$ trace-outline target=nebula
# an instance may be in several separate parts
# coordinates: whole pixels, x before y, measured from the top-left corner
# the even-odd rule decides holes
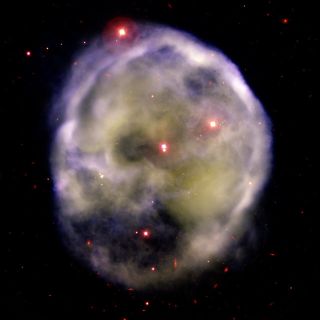
[[[232,238],[239,239],[250,225],[250,209],[256,205],[270,172],[272,138],[269,120],[261,104],[249,88],[237,68],[222,52],[199,41],[190,35],[164,26],[143,24],[136,25],[134,35],[124,28],[119,29],[119,36],[99,37],[79,56],[53,108],[61,120],[55,130],[51,158],[57,205],[57,216],[67,244],[74,253],[100,275],[115,282],[138,288],[165,285],[169,281],[180,280],[191,271],[202,271],[208,263],[224,256],[230,250]]]

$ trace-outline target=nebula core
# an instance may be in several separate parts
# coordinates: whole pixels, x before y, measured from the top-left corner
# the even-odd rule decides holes
[[[102,276],[113,281],[137,288],[165,285],[169,281],[183,279],[188,272],[201,271],[208,265],[208,258],[213,263],[225,255],[250,225],[250,210],[256,203],[270,172],[271,154],[271,137],[269,120],[260,103],[248,87],[236,66],[220,51],[204,44],[188,34],[163,26],[142,24],[135,26],[135,34],[130,36],[130,30],[122,28],[118,36],[98,39],[78,57],[59,98],[54,107],[54,112],[60,112],[61,122],[56,129],[51,156],[57,203],[57,214],[66,242],[72,251]]]

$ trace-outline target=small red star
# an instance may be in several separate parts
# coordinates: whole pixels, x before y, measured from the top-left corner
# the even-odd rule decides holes
[[[173,261],[173,267],[175,271],[177,268],[177,260],[175,257]]]
[[[142,234],[143,238],[149,238],[151,234],[149,230],[142,230]]]
[[[90,239],[89,238],[86,242],[86,244],[88,247],[92,247],[93,245],[93,241]]]

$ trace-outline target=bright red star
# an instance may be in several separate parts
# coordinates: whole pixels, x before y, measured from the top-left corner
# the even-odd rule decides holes
[[[161,149],[163,152],[167,152],[167,144],[161,144]]]
[[[208,125],[210,130],[214,130],[218,128],[219,127],[219,123],[217,119],[211,119],[208,121]]]
[[[209,121],[211,122],[209,123],[211,128],[216,128],[217,126],[217,122],[215,120],[211,120],[213,121]]]
[[[118,17],[108,22],[104,32],[104,38],[105,36],[107,43],[111,40],[113,40],[115,45],[116,44],[117,44],[116,48],[121,44],[120,48],[124,48],[123,46],[129,45],[133,39],[134,39],[137,32],[137,27],[136,25],[131,19],[123,17]]]
[[[163,142],[159,144],[159,148],[162,153],[167,153],[169,149],[169,147],[168,143],[164,142]]]
[[[143,238],[149,238],[151,235],[150,231],[148,230],[142,230],[142,234]]]
[[[31,57],[32,53],[30,50],[29,50],[25,52],[25,54],[27,57]]]
[[[127,33],[126,29],[124,27],[120,27],[118,30],[118,33],[119,37],[125,37]]]
[[[281,21],[282,24],[288,24],[289,23],[289,19],[287,18],[282,18]]]

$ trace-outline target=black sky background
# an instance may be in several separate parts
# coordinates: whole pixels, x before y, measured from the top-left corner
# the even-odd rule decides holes
[[[0,300],[2,319],[19,319],[23,316],[46,319],[56,319],[58,315],[89,319],[262,319],[310,319],[309,315],[316,306],[317,293],[313,293],[318,278],[317,251],[315,244],[317,228],[315,217],[318,213],[316,202],[319,197],[315,158],[319,143],[318,122],[316,111],[316,99],[319,82],[315,75],[318,39],[316,32],[317,10],[308,1],[293,2],[260,0],[256,1],[191,1],[44,1],[12,2],[1,5],[2,100],[0,106],[1,128],[1,233],[4,237],[0,267],[1,273]],[[220,262],[220,271],[208,271],[203,277],[190,279],[187,284],[160,292],[151,290],[143,292],[131,291],[103,280],[72,257],[64,246],[55,219],[53,191],[49,162],[52,133],[48,124],[52,103],[63,85],[76,53],[103,31],[108,21],[118,16],[164,24],[190,32],[203,41],[219,48],[238,65],[249,85],[260,99],[271,119],[274,139],[273,151],[274,155],[272,176],[253,219],[255,227],[254,244],[247,241],[247,258],[236,263],[229,259]],[[230,272],[222,272],[227,265]]]

